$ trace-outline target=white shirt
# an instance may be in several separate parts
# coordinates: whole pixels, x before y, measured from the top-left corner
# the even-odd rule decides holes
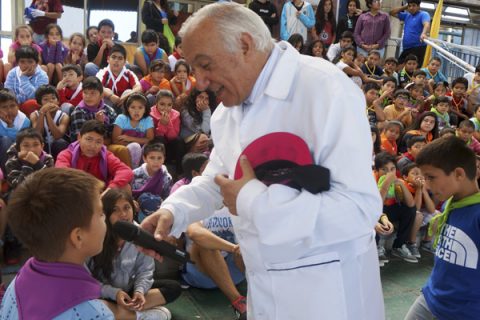
[[[311,150],[315,163],[331,169],[331,191],[315,194],[281,185],[272,185],[268,187],[256,179],[249,182],[241,189],[237,199],[237,216],[231,217],[247,270],[249,319],[346,319],[365,305],[356,308],[357,301],[349,291],[357,289],[356,284],[344,289],[343,282],[351,283],[352,279],[342,279],[343,261],[367,251],[364,239],[371,238],[374,226],[382,210],[382,202],[371,171],[372,146],[369,127],[364,108],[364,97],[360,89],[334,65],[322,59],[301,55],[285,42],[278,42],[267,63],[276,66],[269,72],[261,72],[249,98],[251,105],[247,108],[218,106],[212,117],[212,136],[215,147],[203,176],[194,178],[191,184],[180,189],[165,201],[161,206],[174,214],[173,236],[178,236],[190,223],[203,219],[205,215],[223,206],[219,188],[213,181],[216,174],[225,174],[232,178],[240,152],[256,138],[272,132],[290,132],[303,138]],[[382,315],[375,315],[368,319],[381,319],[383,312],[380,285],[371,291],[369,305],[380,306]],[[378,263],[374,254],[373,259],[377,265],[374,277],[378,277]],[[362,287],[363,279],[356,279]],[[355,268],[362,268],[356,261]]]

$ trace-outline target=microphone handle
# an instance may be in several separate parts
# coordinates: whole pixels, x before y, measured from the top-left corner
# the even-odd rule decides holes
[[[140,228],[137,228],[138,232],[137,236],[133,241],[133,243],[142,247],[153,250],[162,256],[172,259],[181,263],[185,263],[188,262],[193,263],[190,259],[189,253],[178,249],[173,245],[163,240],[158,242],[152,235]]]

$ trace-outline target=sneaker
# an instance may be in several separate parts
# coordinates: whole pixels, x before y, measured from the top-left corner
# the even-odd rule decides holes
[[[435,249],[433,249],[432,245],[432,241],[422,241],[420,247],[423,250],[429,252],[433,254],[435,254]]]
[[[386,251],[384,247],[382,246],[377,246],[377,250],[379,261],[383,263],[382,267],[384,264],[389,262],[389,260],[386,256]]]
[[[412,263],[418,263],[418,261],[416,257],[412,255],[408,248],[406,244],[404,244],[399,248],[393,248],[392,251],[392,255],[401,258],[406,261]]]
[[[413,244],[407,244],[407,246],[412,255],[418,259],[421,258],[421,255],[417,246],[415,243],[411,243]]]
[[[169,320],[171,319],[171,315],[170,311],[166,308],[161,306],[157,307],[155,307],[148,310],[142,311],[137,311],[137,319],[140,320]]]
[[[241,296],[231,303],[233,304],[231,304],[234,310],[236,317],[237,320],[247,320],[247,308],[246,297],[242,296]]]

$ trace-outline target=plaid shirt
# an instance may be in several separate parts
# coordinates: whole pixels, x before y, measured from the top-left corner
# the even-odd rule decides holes
[[[83,108],[76,107],[70,116],[70,137],[72,142],[77,141],[77,136],[81,129],[81,128],[86,121],[95,119],[95,113],[87,110]],[[107,133],[107,137],[110,137],[112,133],[115,120],[117,115],[113,108],[105,104],[104,109],[106,113],[105,124]]]

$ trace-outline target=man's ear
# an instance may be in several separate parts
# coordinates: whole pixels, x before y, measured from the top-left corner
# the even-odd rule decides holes
[[[253,52],[254,48],[254,42],[252,36],[248,33],[245,32],[241,34],[240,39],[240,44],[243,56],[244,55],[248,55]]]

